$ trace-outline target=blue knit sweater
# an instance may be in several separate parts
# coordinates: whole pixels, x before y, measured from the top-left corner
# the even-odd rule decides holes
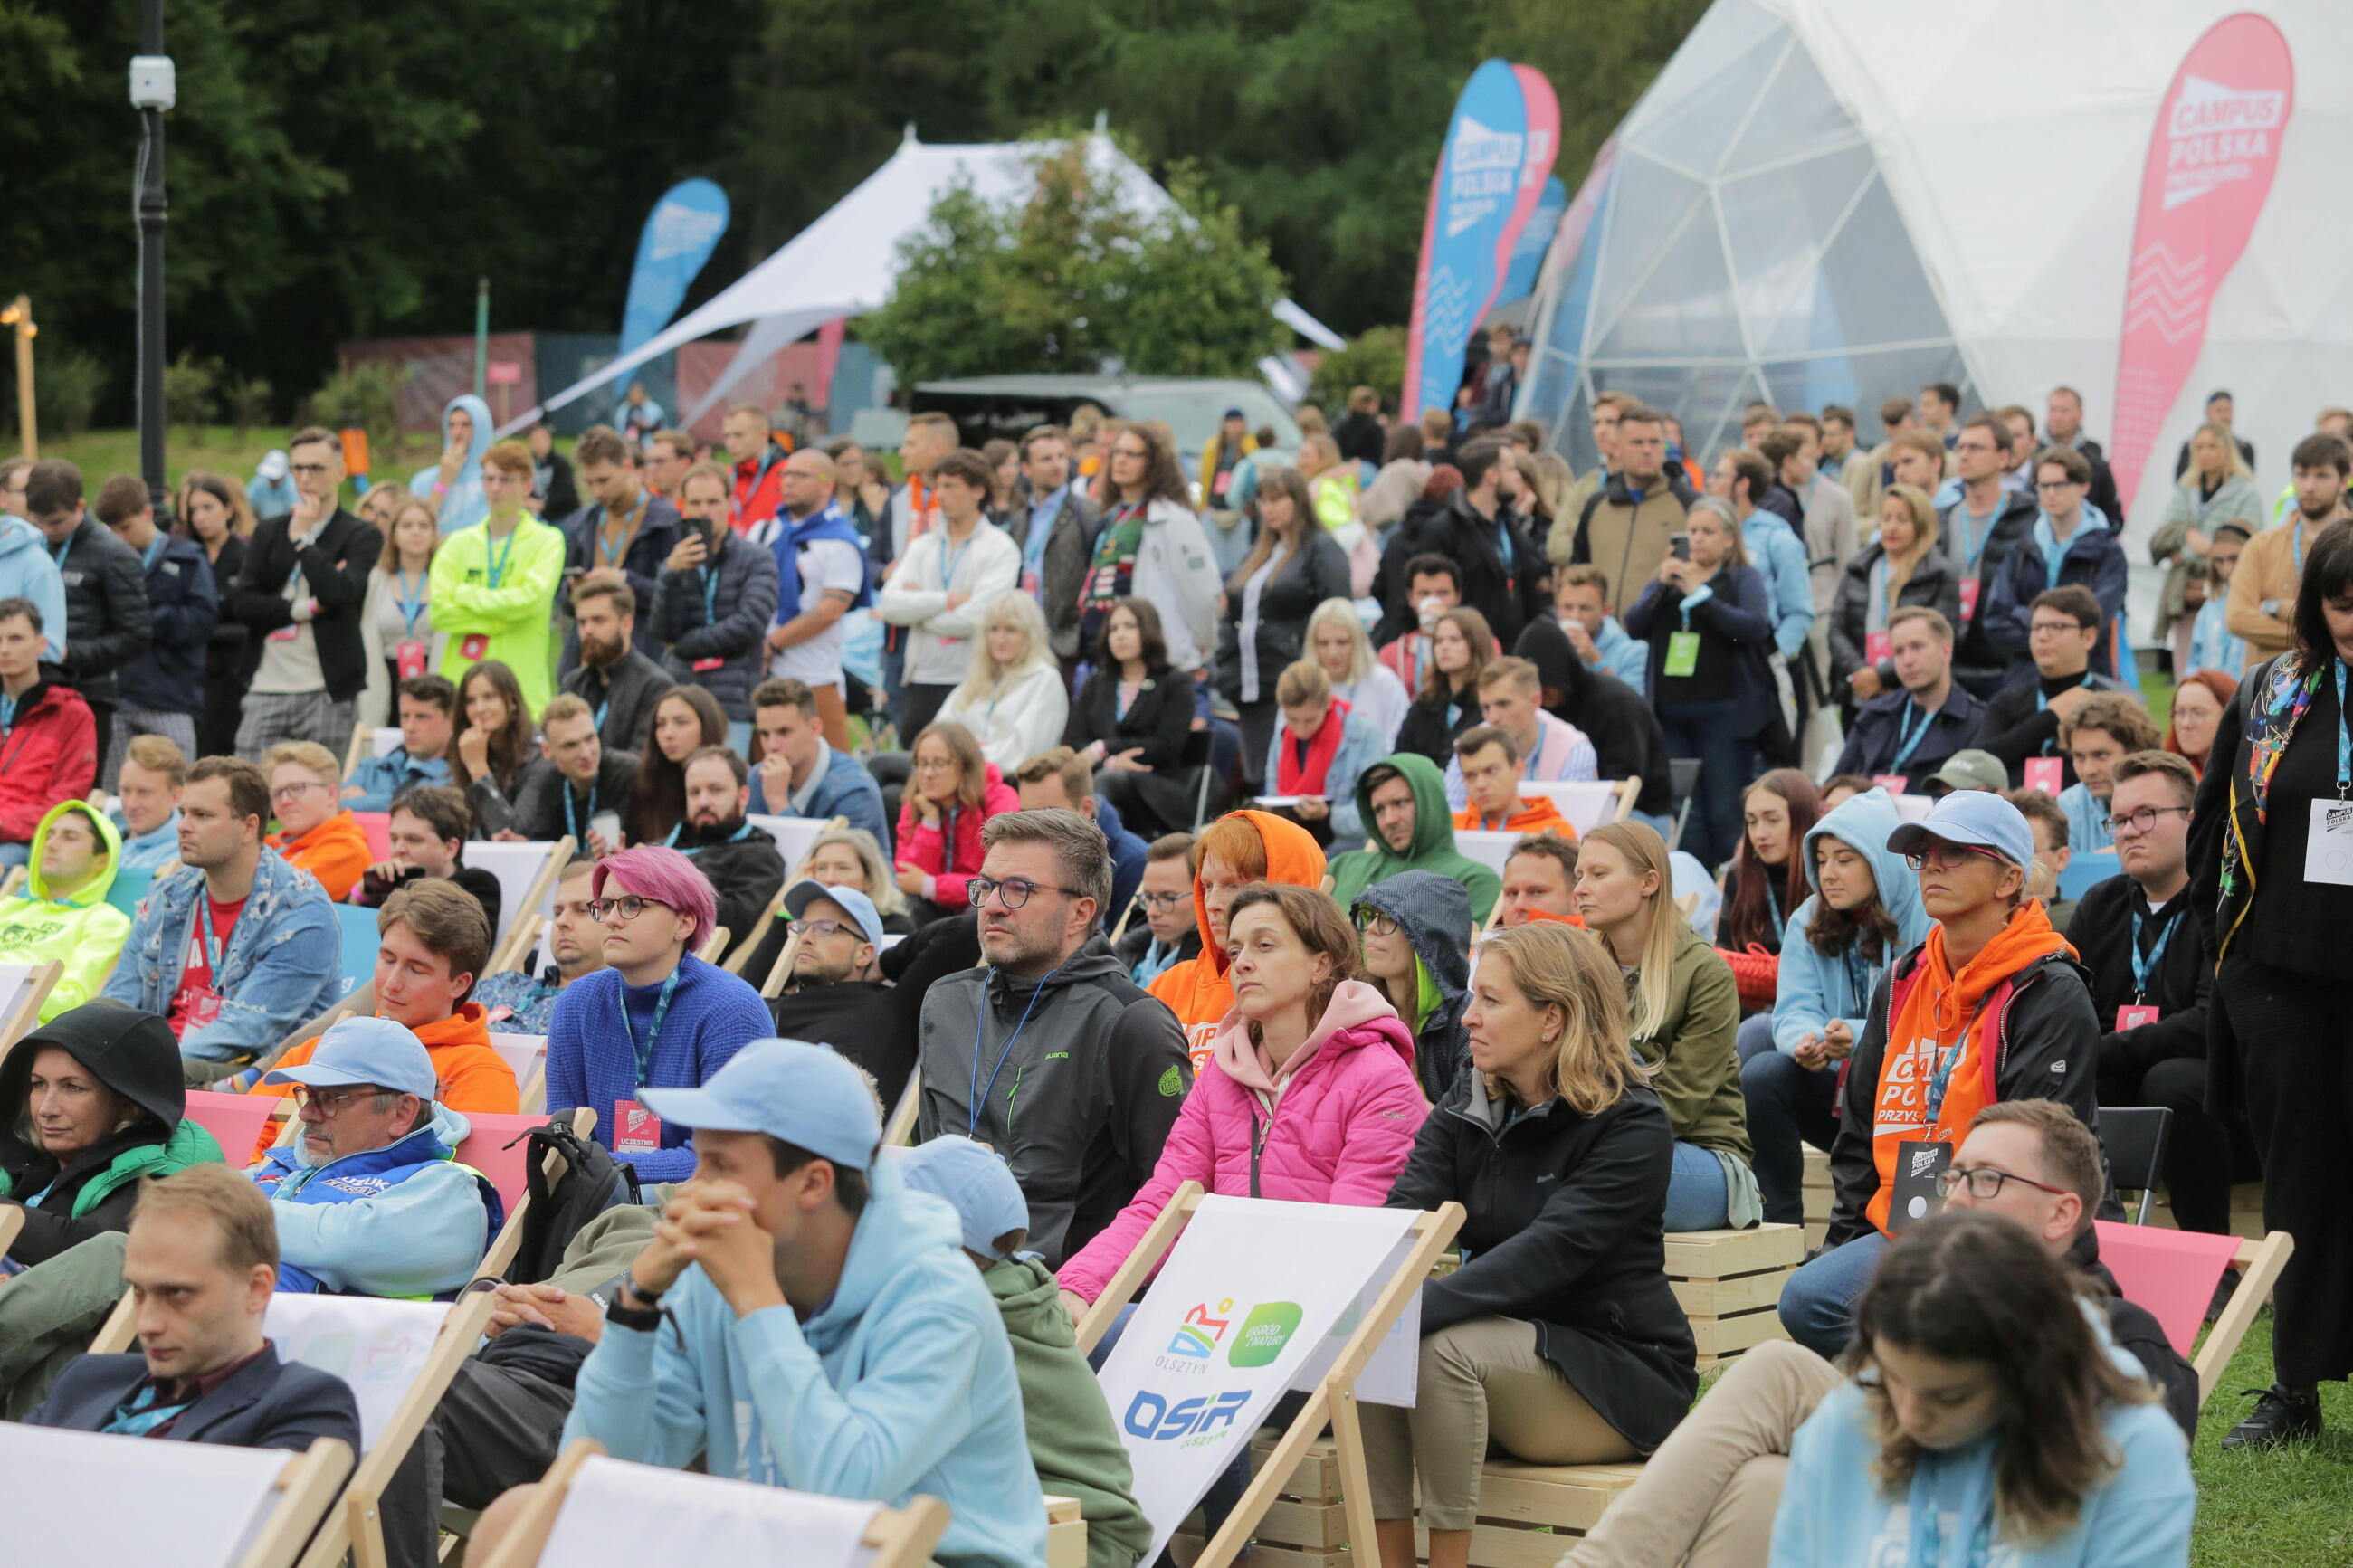
[[[617,970],[595,971],[565,988],[556,1004],[547,1037],[546,1101],[550,1112],[586,1106],[597,1115],[595,1140],[611,1149],[617,1138],[617,1101],[636,1100],[638,1088],[699,1087],[749,1041],[773,1037],[776,1026],[756,990],[743,980],[690,954],[681,959],[681,977],[641,1081],[631,1040],[645,1042],[662,985],[627,986]],[[684,1180],[694,1172],[690,1129],[666,1124],[661,1127],[659,1150],[619,1155],[647,1185]]]

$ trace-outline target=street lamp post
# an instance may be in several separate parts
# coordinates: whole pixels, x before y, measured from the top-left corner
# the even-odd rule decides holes
[[[167,217],[164,114],[175,101],[174,63],[164,53],[163,0],[142,0],[141,52],[130,64],[130,100],[142,117],[142,133],[134,186],[139,261],[139,290],[137,398],[142,475],[159,513],[165,506],[164,304],[164,237]]]

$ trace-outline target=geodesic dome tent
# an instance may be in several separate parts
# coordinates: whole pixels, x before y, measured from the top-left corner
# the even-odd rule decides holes
[[[1877,405],[1936,379],[1958,383],[1969,405],[2021,402],[2040,414],[2046,391],[2063,382],[2084,393],[2088,430],[2116,449],[2124,425],[2148,459],[2125,497],[2135,541],[2160,521],[2174,454],[2214,387],[2232,390],[2267,492],[2287,481],[2287,453],[2324,404],[2353,403],[2353,270],[2343,264],[2341,149],[2353,124],[2353,37],[2340,0],[1716,0],[1600,153],[1561,224],[1539,292],[1536,360],[1518,412],[1544,422],[1579,468],[1592,462],[1588,401],[1600,390],[1625,390],[1680,416],[1694,457],[1736,441],[1741,406],[1759,397],[1787,410],[1840,401],[1856,409],[1866,442],[1878,439]],[[2281,94],[2206,79],[2231,76],[2206,50],[2211,29],[2251,11],[2280,53]],[[2266,101],[2280,119],[2264,130],[2261,186],[2231,187],[2253,164],[2207,164],[2212,181],[2173,186],[2164,159],[2229,160],[2249,151],[2235,141],[2196,135]],[[2211,257],[2164,254],[2165,225],[2242,226]],[[2141,374],[2136,332],[2179,358],[2165,390]]]

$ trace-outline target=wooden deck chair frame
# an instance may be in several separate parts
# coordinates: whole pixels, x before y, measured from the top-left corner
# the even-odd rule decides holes
[[[742,976],[759,943],[758,933],[765,933],[782,910],[786,893],[793,883],[788,874],[753,927],[753,932],[723,967],[730,973]]]
[[[578,1471],[587,1458],[606,1453],[595,1439],[581,1437],[569,1444],[550,1468],[506,1537],[479,1568],[533,1568],[540,1561]],[[904,1509],[880,1507],[863,1537],[863,1543],[876,1552],[867,1568],[924,1568],[951,1519],[949,1508],[938,1499],[918,1495]]]
[[[551,896],[564,868],[574,858],[577,841],[568,834],[552,842],[550,851],[520,907],[506,941],[495,948],[488,973],[518,967],[533,941],[538,936],[543,921],[539,909]]]
[[[363,720],[354,723],[353,736],[344,756],[342,774],[343,780],[349,781],[362,760],[371,752],[375,726]]]
[[[27,979],[12,1003],[0,1012],[0,1057],[31,1031],[37,1020],[39,1010],[54,989],[62,973],[61,961],[52,960],[46,963],[33,966]]]
[[[1116,946],[1124,937],[1134,916],[1141,907],[1142,891],[1140,886],[1124,909],[1108,939],[1112,945]]]
[[[897,1104],[893,1107],[884,1131],[881,1145],[888,1147],[912,1144],[920,1104],[922,1085],[920,1068],[911,1070]]]
[[[275,1485],[280,1499],[235,1568],[291,1568],[312,1533],[334,1504],[338,1489],[353,1472],[353,1456],[348,1446],[337,1438],[316,1438],[308,1449],[290,1457]]]
[[[25,865],[9,868],[5,873],[0,873],[0,899],[15,895],[28,878],[28,869]]]
[[[476,1271],[477,1279],[503,1280],[519,1250],[530,1200],[528,1193],[515,1204]],[[593,1108],[575,1108],[570,1114],[571,1125],[576,1136],[586,1142],[592,1135],[598,1118]],[[542,1168],[551,1185],[562,1171],[563,1155],[552,1150],[543,1157]]]
[[[1465,1221],[1464,1206],[1451,1201],[1438,1209],[1418,1215],[1409,1231],[1416,1242],[1349,1337],[1331,1370],[1312,1393],[1256,1470],[1238,1506],[1192,1563],[1192,1568],[1229,1568],[1328,1420],[1333,1431],[1350,1542],[1373,1542],[1377,1534],[1355,1384],[1414,1292],[1420,1288]],[[1082,1355],[1092,1351],[1197,1212],[1204,1194],[1200,1183],[1182,1183],[1077,1326],[1077,1343]]]
[[[23,1207],[13,1204],[0,1208],[0,1256],[5,1256],[22,1229],[25,1220]]]
[[[705,936],[695,955],[706,963],[714,963],[726,950],[732,935],[728,928],[723,925],[715,925]]]
[[[760,994],[764,999],[772,1000],[781,994],[792,973],[802,940],[800,934],[788,932],[786,941],[777,959],[760,986]]]
[[[2295,1247],[2291,1234],[2274,1229],[2259,1241],[2242,1241],[2232,1261],[2243,1269],[2240,1283],[2192,1361],[2199,1378],[2200,1406],[2211,1395],[2258,1312],[2269,1299],[2279,1276]]]

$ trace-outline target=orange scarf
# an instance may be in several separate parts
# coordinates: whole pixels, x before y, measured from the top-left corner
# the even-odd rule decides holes
[[[1886,1231],[1900,1143],[1925,1141],[1958,1144],[1977,1112],[1995,1100],[2000,1018],[1983,1019],[1980,1013],[1995,990],[2051,953],[2075,952],[2051,925],[2040,900],[2026,904],[1957,975],[1949,966],[1944,926],[1934,926],[1887,1028],[1873,1125],[1873,1150],[1880,1184],[1865,1212],[1874,1226]],[[1942,1076],[1942,1099],[1932,1117],[1929,1108],[1931,1089]]]

